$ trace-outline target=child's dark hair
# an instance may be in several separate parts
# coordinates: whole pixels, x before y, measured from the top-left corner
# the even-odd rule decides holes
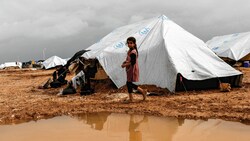
[[[127,44],[129,40],[130,41],[134,43],[135,44],[135,48],[134,46],[135,50],[136,48],[137,56],[139,55],[137,47],[136,40],[134,37],[128,37],[127,40]]]

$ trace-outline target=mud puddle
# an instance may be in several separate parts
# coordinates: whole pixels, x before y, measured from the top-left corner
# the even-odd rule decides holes
[[[45,140],[50,141],[54,140],[67,141],[80,141],[84,140],[93,141],[162,141],[212,141],[219,141],[223,140],[232,141],[238,140],[243,141],[250,141],[250,125],[246,125],[241,123],[221,120],[210,120],[206,121],[202,120],[185,120],[173,118],[156,117],[152,116],[105,113],[93,113],[91,114],[82,114],[74,117],[64,116],[56,117],[51,119],[35,121],[13,125],[0,125],[0,140],[3,141],[43,141]]]

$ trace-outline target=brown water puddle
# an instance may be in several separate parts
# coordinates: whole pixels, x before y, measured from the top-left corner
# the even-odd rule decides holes
[[[237,140],[242,141],[250,141],[250,126],[239,123],[220,120],[210,120],[206,121],[200,120],[180,120],[173,118],[168,118],[148,116],[138,115],[115,114],[105,113],[96,113],[94,114],[84,114],[74,117],[62,116],[46,120],[42,120],[35,122],[31,122],[14,125],[4,125],[0,126],[0,141],[57,141],[55,140],[64,141],[84,141],[82,140],[91,141],[212,141],[223,141],[221,140],[233,141]]]

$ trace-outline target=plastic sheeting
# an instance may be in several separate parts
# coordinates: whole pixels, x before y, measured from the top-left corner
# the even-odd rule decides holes
[[[17,67],[22,68],[22,63],[20,62],[7,62],[5,63],[0,65],[0,69],[3,69],[9,67]]]
[[[53,56],[49,58],[42,63],[44,65],[45,69],[47,69],[55,67],[60,65],[64,66],[67,62],[66,60],[61,58],[57,56]]]
[[[250,53],[250,32],[246,32],[244,33],[237,33],[228,35],[220,36],[213,37],[211,40],[207,41],[208,47],[213,51],[219,56],[222,57],[226,57],[234,60],[237,61],[241,59]]]
[[[85,83],[85,75],[83,71],[80,71],[77,75],[72,78],[72,84],[75,89],[77,89],[77,85],[80,86],[82,80],[83,83]]]
[[[186,78],[190,80],[203,80],[212,78],[239,75],[241,73],[230,66],[217,56],[207,47],[205,43],[176,24],[164,15],[158,17],[142,21],[129,25],[118,28],[103,38],[98,42],[87,48],[88,52],[82,55],[87,59],[92,58],[97,58],[108,75],[118,88],[126,84],[126,74],[125,69],[121,68],[121,64],[125,60],[128,49],[126,45],[126,39],[131,36],[135,37],[137,40],[137,45],[139,53],[140,80],[138,84],[152,84],[164,88],[166,88],[174,93],[176,84],[177,74],[180,73]]]

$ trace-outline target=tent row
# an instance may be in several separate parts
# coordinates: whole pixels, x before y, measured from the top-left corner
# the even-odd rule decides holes
[[[243,48],[239,49],[244,52],[237,51],[239,46],[248,43],[248,33],[223,36],[223,38],[216,37],[206,43],[193,35],[181,27],[164,15],[160,16],[145,20],[118,28],[113,31],[91,46],[84,50],[77,52],[73,57],[68,60],[55,56],[50,57],[42,63],[46,70],[60,65],[69,67],[71,62],[72,62],[80,57],[82,59],[83,65],[90,64],[99,64],[110,80],[119,88],[126,84],[126,74],[125,69],[121,68],[121,65],[126,58],[128,49],[126,43],[126,39],[132,36],[136,38],[139,55],[138,61],[139,59],[140,76],[138,84],[141,85],[154,85],[158,87],[165,88],[172,92],[183,90],[206,89],[213,88],[217,88],[221,82],[231,84],[231,86],[241,86],[243,74],[229,65],[216,55],[224,57],[230,57],[236,60],[242,59],[244,57],[249,54],[248,49]],[[89,62],[84,62],[84,60],[92,60]],[[226,45],[229,51],[226,51]],[[229,45],[233,45],[232,49]],[[88,74],[89,76],[93,74]]]
[[[38,66],[42,68],[44,67],[46,69],[50,69],[55,67],[58,66],[62,65],[62,66],[66,65],[66,64],[68,60],[69,59],[63,59],[57,56],[53,56],[49,58],[44,61],[43,60],[39,60],[37,64],[35,61],[23,62],[24,63],[20,62],[7,62],[0,65],[0,69],[13,68],[20,68],[18,69],[24,68],[28,68],[32,67],[33,64],[33,67],[37,65],[40,65]]]
[[[126,46],[126,39],[132,36],[136,38],[139,55],[140,79],[138,84],[155,85],[162,88],[167,88],[169,91],[174,92],[178,90],[189,90],[196,89],[217,88],[220,82],[224,82],[229,83],[233,86],[240,86],[243,74],[226,63],[220,58],[210,49],[207,46],[203,41],[191,34],[164,15],[154,18],[145,20],[118,28],[113,31],[104,37],[99,41],[86,49],[87,51],[81,56],[85,59],[96,59],[109,77],[118,88],[123,87],[126,83],[126,75],[125,70],[120,67],[123,61],[125,60],[128,49]]]

